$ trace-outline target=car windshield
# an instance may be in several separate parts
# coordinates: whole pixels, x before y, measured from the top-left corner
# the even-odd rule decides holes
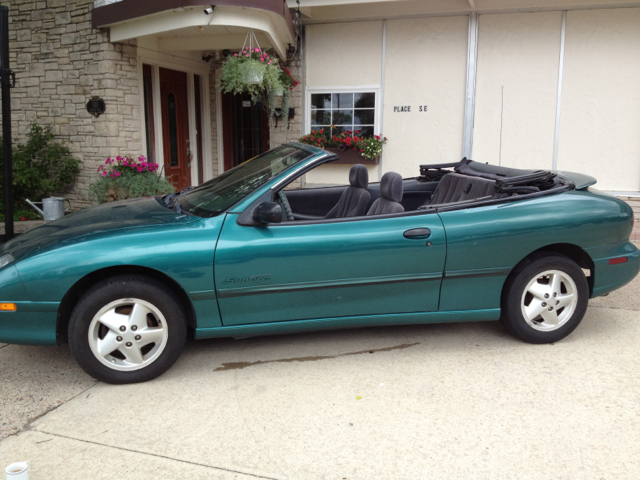
[[[311,152],[293,146],[283,145],[262,154],[237,166],[221,175],[197,187],[174,194],[173,206],[178,206],[180,210],[193,215],[204,217],[215,216],[223,212],[256,190],[283,171],[313,155]]]

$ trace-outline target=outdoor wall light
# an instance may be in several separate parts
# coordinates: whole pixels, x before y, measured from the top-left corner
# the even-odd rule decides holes
[[[215,5],[211,5],[210,7],[206,8],[205,7],[204,13],[207,15],[209,15],[213,13],[215,9]]]
[[[88,112],[92,115],[97,118],[106,111],[106,106],[105,101],[101,98],[96,96],[92,96],[88,101],[86,107]]]

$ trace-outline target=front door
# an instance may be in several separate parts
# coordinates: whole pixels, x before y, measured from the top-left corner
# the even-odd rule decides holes
[[[373,316],[371,321],[375,323],[375,315],[437,311],[446,250],[444,230],[438,214],[429,214],[388,218],[358,218],[353,221],[299,225],[295,223],[261,227],[238,225],[236,214],[228,214],[218,241],[215,256],[215,281],[224,326],[280,321],[358,316]],[[411,229],[430,229],[429,238],[412,236]]]
[[[235,94],[227,93],[222,95],[223,131],[224,153],[224,167],[226,171],[270,149],[269,134],[269,125],[268,116],[260,98],[254,103],[249,94]]]
[[[163,135],[164,165],[165,175],[178,190],[191,186],[191,151],[189,143],[188,107],[187,82],[187,73],[161,68],[159,69]]]

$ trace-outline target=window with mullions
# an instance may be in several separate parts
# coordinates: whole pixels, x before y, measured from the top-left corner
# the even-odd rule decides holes
[[[359,130],[358,136],[373,136],[375,127],[375,92],[341,93],[311,93],[310,125],[312,131],[322,129],[333,136],[349,131],[353,134]]]

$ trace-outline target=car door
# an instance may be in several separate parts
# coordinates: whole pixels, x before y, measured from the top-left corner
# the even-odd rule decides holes
[[[446,244],[443,226],[437,214],[424,213],[418,215],[376,216],[306,223],[290,222],[265,226],[244,226],[237,223],[237,214],[228,214],[217,244],[214,272],[222,320],[225,326],[297,320],[434,311],[438,309],[439,292],[445,260]]]

